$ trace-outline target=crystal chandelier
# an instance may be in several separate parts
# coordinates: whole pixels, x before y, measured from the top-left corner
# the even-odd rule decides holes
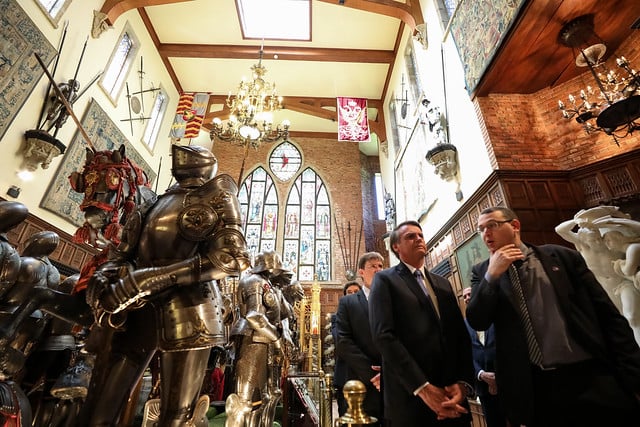
[[[595,80],[597,90],[590,86],[580,91],[579,98],[572,94],[568,96],[569,106],[560,100],[558,105],[565,120],[574,118],[583,128],[587,134],[602,132],[613,137],[614,141],[619,145],[618,138],[624,138],[640,128],[640,74],[631,68],[629,61],[623,56],[617,58],[616,63],[619,69],[624,71],[624,75],[618,71],[608,69],[603,59],[606,50],[606,46],[594,31],[593,15],[584,15],[569,22],[563,26],[558,39],[560,43],[577,51],[576,65],[580,67],[587,67]]]
[[[243,146],[256,148],[265,142],[272,142],[288,137],[290,122],[286,120],[274,127],[272,113],[282,108],[282,97],[277,97],[275,84],[267,82],[263,78],[267,70],[262,64],[263,48],[260,49],[259,62],[251,67],[253,80],[247,81],[243,78],[238,87],[237,93],[234,98],[229,94],[226,101],[226,105],[231,112],[225,125],[219,117],[213,119],[210,135],[211,139],[217,138],[222,141],[228,142]]]

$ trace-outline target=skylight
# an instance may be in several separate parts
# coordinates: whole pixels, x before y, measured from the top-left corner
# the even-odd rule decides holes
[[[236,0],[239,15],[244,39],[296,40],[311,41],[310,21],[311,17],[311,0]]]

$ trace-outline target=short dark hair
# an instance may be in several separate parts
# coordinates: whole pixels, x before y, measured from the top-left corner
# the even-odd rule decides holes
[[[399,254],[397,252],[394,248],[394,244],[398,243],[400,239],[400,234],[399,230],[403,227],[408,225],[412,225],[416,226],[422,230],[422,228],[419,222],[414,220],[407,220],[397,225],[390,234],[390,246],[391,250],[396,257],[399,258]]]
[[[359,282],[355,281],[350,281],[346,283],[345,284],[343,287],[343,295],[346,295],[347,289],[352,286],[354,285],[361,289],[361,286]]]
[[[514,211],[507,207],[501,206],[493,206],[483,209],[480,213],[480,215],[489,214],[495,212],[501,212],[506,220],[508,220],[519,219]]]
[[[368,261],[374,259],[379,260],[384,263],[384,258],[380,253],[373,251],[372,252],[368,252],[364,254],[359,258],[358,263],[358,269],[364,269],[367,262]]]

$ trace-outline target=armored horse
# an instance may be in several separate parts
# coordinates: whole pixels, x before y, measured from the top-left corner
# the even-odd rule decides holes
[[[109,250],[120,243],[125,223],[146,203],[155,201],[155,193],[151,190],[148,178],[138,165],[126,157],[125,149],[123,145],[117,150],[95,151],[87,148],[85,163],[82,170],[73,173],[69,178],[73,190],[85,194],[79,208],[85,213],[85,223],[74,235],[75,242],[90,244],[100,250],[83,268],[81,273],[67,278],[59,287],[35,285],[26,288],[22,282],[18,292],[13,292],[12,302],[15,306],[11,314],[0,322],[0,354],[10,354],[11,343],[19,338],[29,319],[36,313],[43,313],[54,321],[47,331],[55,336],[44,336],[34,347],[46,354],[48,350],[58,350],[73,347],[72,358],[66,357],[67,365],[72,362],[72,366],[57,379],[61,370],[59,366],[52,370],[39,372],[43,378],[31,378],[28,386],[41,389],[32,396],[39,396],[39,400],[30,402],[34,410],[34,426],[44,425],[57,426],[77,412],[79,403],[86,395],[92,362],[92,357],[79,356],[84,343],[83,339],[90,327],[95,321],[95,314],[86,301],[84,290],[87,280],[99,265],[103,263]],[[53,252],[52,239],[57,243],[57,234],[54,240],[50,232],[44,232],[37,247]],[[60,336],[68,337],[73,328],[76,341],[61,347]],[[56,372],[56,377],[51,378],[51,372]]]

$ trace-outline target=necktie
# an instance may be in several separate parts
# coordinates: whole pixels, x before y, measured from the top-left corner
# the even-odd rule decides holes
[[[425,283],[421,269],[416,269],[414,273],[415,276],[423,291],[427,297],[438,317],[440,317],[439,312],[437,301],[435,294],[432,288]]]
[[[538,366],[542,366],[542,355],[536,338],[534,332],[521,284],[519,275],[516,267],[512,264],[509,268],[509,276],[513,286],[514,291],[518,301],[519,314],[525,330],[530,360],[532,363]]]

